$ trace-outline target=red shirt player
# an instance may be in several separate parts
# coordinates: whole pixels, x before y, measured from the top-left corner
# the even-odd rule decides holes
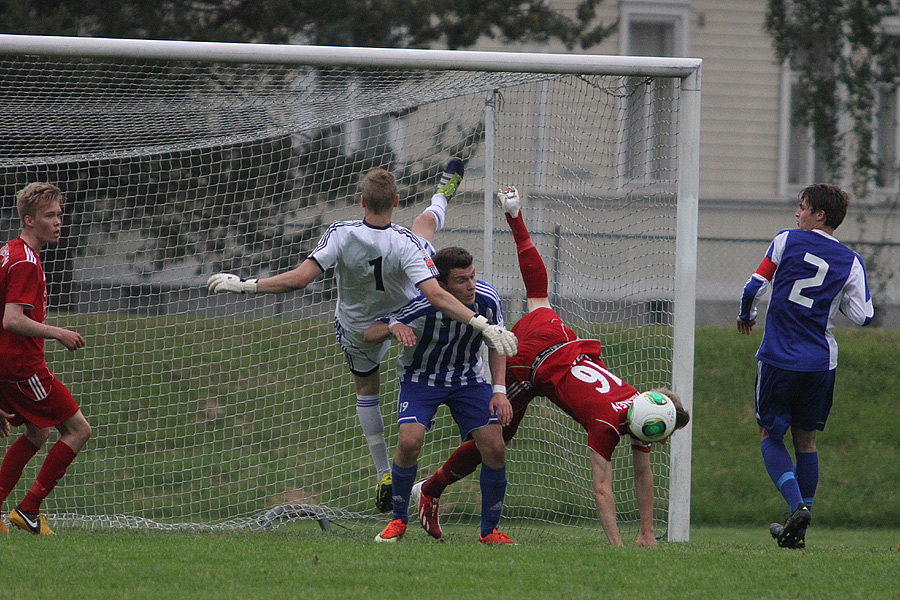
[[[84,347],[85,341],[79,333],[46,324],[47,300],[45,275],[39,259],[39,252],[46,244],[55,244],[60,237],[63,197],[58,187],[47,183],[31,183],[17,194],[17,205],[22,224],[21,236],[0,248],[0,309],[2,316],[0,334],[0,436],[8,437],[11,426],[25,425],[25,432],[9,448],[0,465],[0,506],[8,496],[22,475],[25,466],[47,440],[53,426],[60,432],[60,438],[50,450],[34,483],[21,502],[10,512],[9,519],[12,525],[37,535],[54,535],[40,509],[40,505],[53,489],[91,435],[91,428],[69,391],[47,368],[44,352],[44,339],[55,339],[70,351]],[[9,532],[0,520],[0,534]]]
[[[580,340],[550,306],[546,269],[519,213],[519,197],[514,188],[500,195],[517,247],[518,258],[525,285],[529,311],[512,329],[518,341],[518,354],[507,358],[507,394],[514,411],[512,421],[504,429],[504,438],[507,442],[514,436],[531,400],[537,396],[545,396],[580,423],[588,433],[594,497],[600,522],[611,545],[623,546],[617,525],[612,480],[612,453],[623,435],[630,440],[633,453],[635,488],[642,528],[635,544],[639,546],[657,546],[653,526],[653,477],[649,461],[650,444],[634,436],[629,427],[627,412],[639,391],[609,371],[601,359],[601,343],[596,340]],[[474,444],[466,442],[457,449],[431,478],[418,485],[420,522],[429,534],[438,539],[441,535],[438,519],[438,498],[446,487],[473,472],[482,460]],[[676,430],[688,424],[689,418],[677,395],[668,390],[658,390],[673,401],[676,409]]]

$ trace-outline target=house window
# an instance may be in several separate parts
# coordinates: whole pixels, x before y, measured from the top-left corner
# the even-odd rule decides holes
[[[782,117],[786,133],[782,136],[783,184],[781,188],[783,195],[791,195],[810,183],[831,181],[835,179],[834,175],[829,173],[821,153],[814,146],[812,133],[808,127],[794,123],[792,116],[795,111],[797,100],[803,92],[797,81],[797,76],[785,68],[785,77],[789,83],[783,86],[782,103]],[[900,94],[897,87],[885,85],[877,89],[872,118],[873,137],[872,150],[875,170],[871,188],[873,192],[896,192],[900,186],[898,171],[900,164]],[[852,126],[849,114],[839,116],[841,129],[845,131]],[[847,166],[853,161],[852,150],[845,149],[844,162]]]
[[[878,91],[873,125],[875,157],[876,161],[875,182],[876,189],[882,189],[886,191],[896,191],[900,185],[898,181],[898,170],[900,163],[898,144],[900,137],[898,133],[898,110],[900,106],[898,99],[898,91],[897,87],[883,86]]]
[[[621,175],[628,181],[660,181],[674,178],[677,122],[675,82],[668,79],[660,79],[647,86],[638,84],[644,79],[635,79],[628,82],[634,91],[627,99],[625,108],[626,130],[624,145],[625,161]],[[642,0],[624,0],[621,4],[620,51],[623,55],[665,57],[687,56],[688,25],[690,14],[689,3],[678,0],[649,2]]]

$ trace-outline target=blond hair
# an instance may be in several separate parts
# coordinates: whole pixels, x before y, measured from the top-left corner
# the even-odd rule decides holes
[[[32,182],[17,193],[17,208],[21,220],[26,216],[31,216],[33,219],[37,214],[41,206],[55,201],[59,203],[61,208],[64,205],[65,199],[60,189],[56,186],[52,184],[44,182]]]
[[[398,193],[398,189],[394,175],[388,171],[380,168],[376,168],[368,172],[361,184],[362,197],[364,198],[369,209],[373,214],[383,214],[390,211],[393,207],[394,200]]]

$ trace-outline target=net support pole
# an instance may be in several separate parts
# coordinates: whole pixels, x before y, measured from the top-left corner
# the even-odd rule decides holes
[[[483,245],[484,253],[482,277],[484,281],[493,282],[493,214],[494,172],[495,150],[495,111],[496,89],[487,93],[485,103],[485,154],[484,185],[484,236]]]
[[[672,380],[674,392],[678,393],[686,409],[693,416],[694,335],[695,319],[699,182],[700,106],[700,66],[694,72],[682,78],[678,130],[678,172],[676,222],[676,246]],[[690,522],[692,419],[688,426],[674,435],[671,440],[670,463],[670,487],[668,521],[668,541],[688,542],[690,535]]]

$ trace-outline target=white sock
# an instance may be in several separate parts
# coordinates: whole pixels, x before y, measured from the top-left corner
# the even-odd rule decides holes
[[[388,456],[384,431],[384,424],[380,406],[380,399],[378,395],[370,396],[363,396],[357,395],[357,414],[369,447],[377,472],[379,481],[383,474],[392,471]]]
[[[431,201],[431,205],[423,212],[431,212],[435,217],[437,222],[437,226],[435,230],[435,233],[439,232],[443,226],[445,218],[447,206],[447,199],[441,194],[433,194]]]

